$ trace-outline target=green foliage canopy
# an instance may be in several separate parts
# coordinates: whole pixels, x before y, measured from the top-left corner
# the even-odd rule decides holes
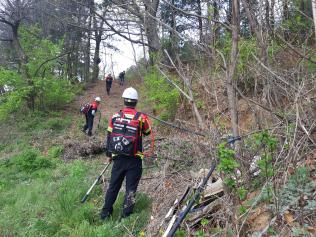
[[[17,111],[23,107],[27,101],[31,93],[35,98],[35,109],[46,110],[55,110],[60,108],[66,103],[70,102],[74,97],[77,87],[73,85],[65,78],[59,75],[63,70],[63,66],[59,63],[57,59],[51,60],[60,56],[62,49],[62,42],[54,43],[48,39],[40,38],[41,30],[36,25],[28,29],[21,27],[20,32],[19,31],[21,45],[28,59],[26,67],[30,77],[30,82],[25,81],[22,77],[18,65],[8,68],[0,68],[0,85],[6,89],[6,93],[0,97],[0,120],[6,118],[8,114]]]

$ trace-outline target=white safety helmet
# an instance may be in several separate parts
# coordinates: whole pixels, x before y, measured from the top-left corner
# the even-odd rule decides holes
[[[95,101],[100,102],[101,102],[101,98],[99,97],[95,97]]]
[[[132,87],[128,87],[130,88],[125,89],[122,95],[122,98],[126,99],[137,100],[138,100],[138,92]]]

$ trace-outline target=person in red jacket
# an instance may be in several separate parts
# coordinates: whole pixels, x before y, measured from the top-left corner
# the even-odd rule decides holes
[[[151,128],[149,120],[147,116],[138,112],[135,108],[138,101],[138,92],[133,88],[131,87],[124,90],[123,95],[125,108],[119,112],[113,115],[109,121],[108,132],[106,143],[106,154],[109,158],[110,163],[113,159],[113,164],[109,186],[106,193],[104,205],[100,214],[101,219],[104,220],[108,219],[111,215],[113,211],[113,206],[123,182],[124,178],[126,178],[126,188],[125,199],[123,205],[123,212],[121,217],[124,218],[130,215],[133,211],[137,187],[142,175],[142,161],[143,155],[142,136],[151,134]]]
[[[101,101],[101,98],[96,96],[94,100],[90,105],[89,111],[85,114],[86,122],[84,126],[82,131],[85,133],[86,133],[88,129],[88,131],[87,135],[90,136],[92,136],[93,122],[95,116],[99,105]]]
[[[112,85],[113,77],[112,78],[111,74],[108,74],[106,78],[105,77],[106,83],[106,89],[107,95],[110,95],[110,90]]]

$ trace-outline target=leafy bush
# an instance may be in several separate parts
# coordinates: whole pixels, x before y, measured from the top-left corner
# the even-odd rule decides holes
[[[24,103],[24,99],[27,95],[29,93],[29,89],[26,85],[26,84],[22,79],[20,75],[15,71],[11,70],[7,70],[3,68],[0,68],[0,86],[4,86],[7,88],[7,92],[3,95],[1,95],[0,108],[0,121],[5,119],[6,117],[7,119],[8,114],[13,112],[18,111],[23,104]]]
[[[218,154],[220,161],[220,162],[217,168],[224,173],[225,177],[224,181],[227,186],[231,188],[235,187],[236,183],[235,178],[234,180],[235,175],[234,174],[239,165],[235,159],[234,158],[235,152],[233,149],[229,148],[226,147],[226,142],[224,142],[218,145]]]
[[[306,195],[310,195],[312,196],[315,186],[309,178],[309,173],[307,168],[303,167],[299,167],[296,171],[289,179],[282,191],[281,194],[280,200],[280,204],[283,208],[289,205],[293,205],[299,198],[302,194]],[[313,206],[314,210],[316,209],[316,202],[313,200],[307,200],[307,205],[302,209],[308,209]]]
[[[153,105],[153,109],[159,113],[164,119],[173,118],[177,110],[177,106],[179,101],[179,93],[177,89],[172,85],[166,81],[166,79],[155,70],[151,70],[145,77],[144,88],[143,86],[143,91],[146,97],[146,100]],[[174,82],[177,82],[176,78],[170,76]]]

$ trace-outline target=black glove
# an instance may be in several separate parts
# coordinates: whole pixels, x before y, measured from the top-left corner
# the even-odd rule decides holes
[[[112,153],[109,151],[108,150],[106,146],[105,145],[104,149],[106,156],[110,158],[112,157]]]
[[[107,157],[112,158],[112,153],[110,151],[106,150],[106,152],[105,152]]]

